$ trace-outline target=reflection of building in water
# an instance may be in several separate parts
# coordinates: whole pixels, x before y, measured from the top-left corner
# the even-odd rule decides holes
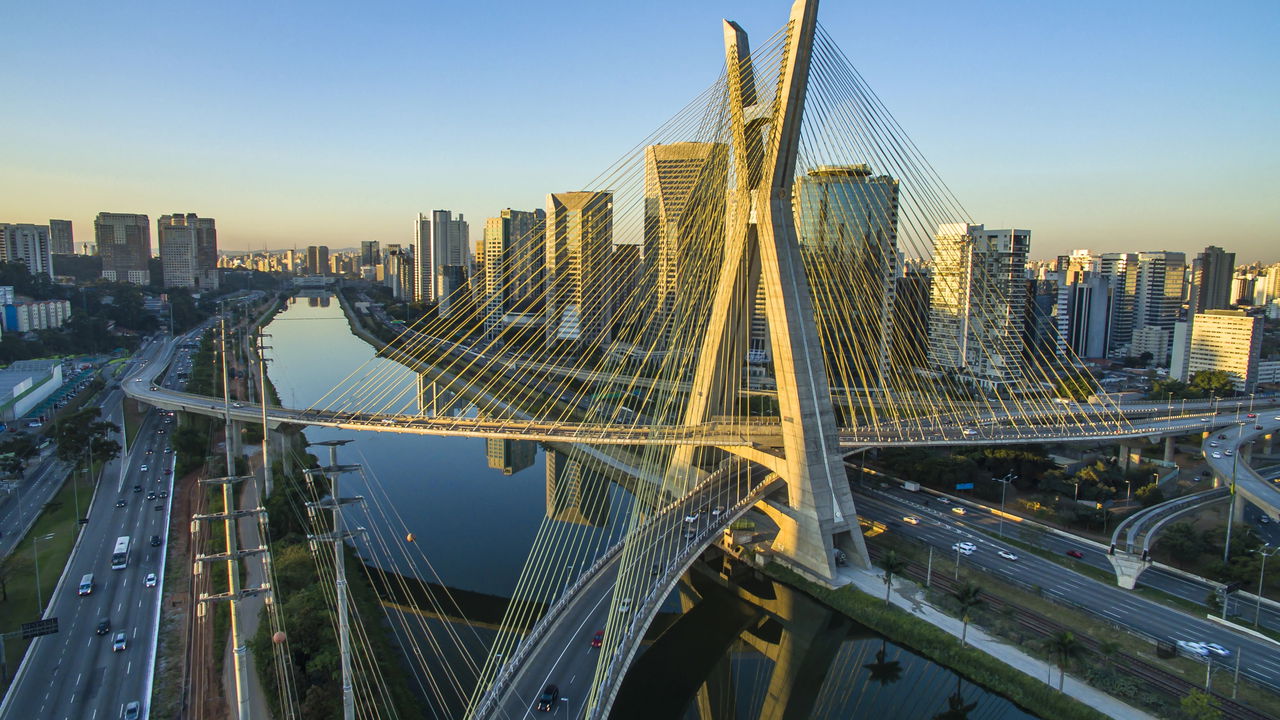
[[[447,381],[441,381],[437,378],[426,374],[418,374],[416,379],[417,383],[417,395],[419,403],[419,415],[427,417],[457,417],[469,406],[470,402],[458,394]]]
[[[503,471],[503,475],[512,475],[532,466],[536,457],[536,445],[535,441],[505,439],[486,439],[486,452],[489,468]]]
[[[608,480],[604,475],[591,469],[588,464],[549,448],[546,452],[546,512],[548,519],[600,527],[606,524],[609,514]]]
[[[320,295],[299,293],[306,297],[309,307],[315,307],[326,308],[330,306],[331,296],[327,292]]]

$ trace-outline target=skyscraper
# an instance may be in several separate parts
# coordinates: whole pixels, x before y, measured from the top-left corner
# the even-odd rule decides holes
[[[379,241],[361,241],[361,247],[360,260],[359,264],[363,267],[374,267],[380,264],[381,257],[379,250]]]
[[[1211,310],[1229,308],[1233,300],[1232,289],[1235,261],[1235,253],[1228,253],[1218,246],[1209,246],[1193,260],[1188,317]]]
[[[807,270],[816,277],[810,279],[818,325],[828,357],[828,371],[843,377],[832,377],[832,383],[845,386],[861,383],[878,386],[885,376],[889,353],[890,316],[893,311],[898,261],[897,240],[899,183],[889,176],[875,176],[868,164],[814,167],[796,181],[796,227]]]
[[[652,145],[645,148],[644,260],[648,265],[645,289],[653,292],[653,313],[646,321],[660,350],[666,347],[677,324],[677,303],[704,301],[690,291],[695,285],[688,275],[702,271],[689,263],[689,253],[709,256],[723,241],[723,224],[728,172],[728,146],[721,143],[684,142],[665,145]],[[634,307],[630,312],[638,313],[648,308]]]
[[[1157,365],[1167,364],[1171,349],[1174,323],[1178,321],[1182,303],[1186,262],[1185,254],[1181,252],[1154,251],[1137,253],[1137,273],[1134,306],[1133,338],[1127,354],[1136,356],[1149,351]]]
[[[50,231],[51,249],[52,254],[75,254],[72,221],[52,219],[49,222]]]
[[[986,230],[983,225],[942,224],[935,239],[934,270],[931,287],[930,340],[930,363],[940,370],[966,376],[984,387],[994,388],[1020,380],[1022,376],[1023,327],[1027,289],[1024,269],[1030,241],[1030,230]]]
[[[1062,283],[1058,286],[1057,305],[1057,338],[1059,354],[1065,355],[1069,352],[1081,358],[1105,358],[1108,353],[1112,313],[1114,306],[1112,295],[1113,287],[1110,279],[1096,272],[1086,270],[1077,272],[1068,272]]]
[[[546,335],[548,343],[564,341],[587,345],[605,339],[610,319],[608,315],[608,263],[612,240],[612,193],[582,191],[549,194],[547,204],[546,259]]]
[[[487,463],[489,468],[502,471],[504,475],[511,475],[532,466],[536,458],[537,445],[534,441],[507,439],[495,439],[491,438],[486,440],[486,449]]]
[[[200,218],[194,213],[176,214],[164,215],[157,221],[159,250],[165,287],[181,287],[209,290],[218,288],[217,257],[217,243],[215,221],[210,218]]]
[[[416,273],[412,246],[404,248],[399,244],[392,243],[386,246],[382,260],[384,271],[383,282],[396,300],[403,301],[413,300],[414,295],[414,284]]]
[[[1097,271],[1111,283],[1112,308],[1111,313],[1110,335],[1108,343],[1110,357],[1123,357],[1128,353],[1135,329],[1137,284],[1139,262],[1137,253],[1104,253],[1098,257]]]
[[[313,275],[328,275],[330,271],[329,247],[325,246],[308,246],[307,251],[307,271]]]
[[[483,236],[484,298],[486,309],[486,328],[491,331],[498,327],[505,312],[527,313],[539,311],[543,305],[543,281],[546,252],[545,244],[546,214],[544,210],[524,211],[508,209],[501,210],[500,216],[486,219]]]
[[[430,216],[419,214],[415,226],[415,242],[417,247],[418,277],[415,299],[421,302],[437,302],[449,291],[458,290],[454,286],[459,271],[444,269],[450,266],[459,267],[464,280],[469,266],[469,226],[461,214],[455,220],[450,210],[434,210]]]
[[[53,269],[49,226],[29,224],[0,224],[0,261],[24,263],[32,274],[44,274],[52,277]]]
[[[100,212],[95,219],[95,239],[102,262],[102,277],[108,281],[133,283],[139,285],[149,285],[151,281],[149,266],[151,254],[151,244],[149,218],[144,214],[135,214]]]

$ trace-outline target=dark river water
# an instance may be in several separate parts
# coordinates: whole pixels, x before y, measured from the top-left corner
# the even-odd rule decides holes
[[[481,663],[506,600],[514,592],[541,525],[548,516],[579,528],[573,541],[604,548],[623,528],[630,496],[623,488],[589,472],[589,463],[531,443],[488,443],[484,440],[308,428],[309,441],[351,439],[339,452],[339,462],[363,464],[365,475],[346,474],[342,494],[366,496],[366,509],[350,521],[370,530],[358,547],[367,561],[407,577],[406,587],[430,582],[436,594],[452,597],[468,624],[445,612],[416,618],[406,633],[416,636],[422,651],[406,653],[429,717],[458,717],[475,675],[472,663]],[[615,705],[615,717],[678,718],[960,718],[1004,720],[1034,718],[1002,697],[958,679],[954,674],[796,592],[748,572],[732,572],[719,566],[695,565],[659,614],[658,627],[633,667]],[[336,298],[296,298],[267,328],[273,348],[268,373],[284,405],[296,408],[370,404],[417,412],[423,403],[416,373],[375,355],[371,347],[351,333]],[[467,405],[441,390],[425,393],[428,413],[467,413]],[[573,463],[579,463],[572,498],[563,489]],[[441,690],[441,677],[449,677],[454,691]],[[333,388],[350,389],[340,399]]]

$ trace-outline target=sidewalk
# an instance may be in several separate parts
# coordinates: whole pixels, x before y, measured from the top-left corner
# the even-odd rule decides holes
[[[1057,667],[1029,655],[999,639],[993,637],[977,626],[970,624],[966,638],[968,644],[1003,662],[1013,668],[1056,688]],[[910,581],[895,577],[890,602],[895,606],[939,628],[958,639],[964,626],[960,620],[940,611],[922,600],[923,588]],[[1156,718],[1080,681],[1068,673],[1063,686],[1064,693],[1110,717],[1125,720],[1135,719],[1152,720]],[[874,597],[882,597],[884,593],[883,573],[844,567],[837,570],[837,585],[852,585],[859,590]]]

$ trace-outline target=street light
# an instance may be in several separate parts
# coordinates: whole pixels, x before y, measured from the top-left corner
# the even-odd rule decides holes
[[[1005,497],[1008,485],[1014,480],[1018,479],[1019,476],[1010,472],[1003,478],[993,478],[1002,485],[1001,508],[1001,512],[999,521],[998,532],[999,536],[1003,539],[1003,528],[1005,509]]]
[[[37,600],[38,606],[37,611],[41,617],[43,617],[44,607],[41,590],[39,572],[38,552],[37,548],[38,542],[53,540],[55,533],[50,533],[45,535],[32,538]]]
[[[1255,612],[1254,626],[1258,626],[1260,614],[1260,607],[1263,591],[1263,582],[1265,571],[1266,559],[1280,551],[1280,547],[1272,548],[1270,552],[1265,551],[1271,546],[1265,543],[1262,547],[1253,550],[1261,555],[1262,559],[1259,576],[1259,582]]]

